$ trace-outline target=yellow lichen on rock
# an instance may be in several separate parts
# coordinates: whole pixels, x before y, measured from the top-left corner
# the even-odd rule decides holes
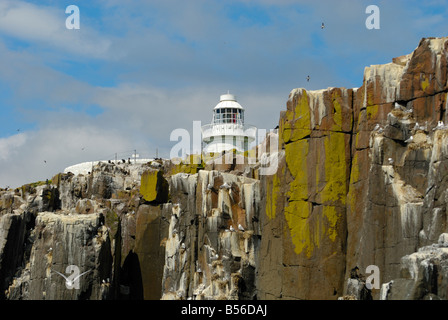
[[[274,219],[276,215],[276,213],[278,197],[281,191],[280,190],[280,186],[281,182],[277,172],[273,177],[272,181],[268,182],[269,184],[267,187],[268,193],[267,191],[266,198],[266,214],[269,219]],[[282,170],[282,176],[284,173],[284,167]]]
[[[344,215],[348,179],[347,163],[346,134],[342,132],[343,119],[342,115],[343,99],[338,91],[332,92],[330,103],[327,107],[332,111],[332,118],[329,123],[329,127],[322,132],[322,136],[311,137],[310,117],[311,113],[306,91],[301,91],[294,112],[288,110],[283,119],[284,125],[282,135],[285,142],[285,157],[287,166],[293,179],[289,185],[289,189],[287,193],[288,203],[284,209],[284,213],[294,250],[296,254],[305,253],[309,259],[312,255],[315,249],[320,247],[322,241],[326,238],[333,242],[337,239],[339,224]],[[269,216],[273,215],[273,199],[271,194],[268,198],[268,206],[267,211]],[[314,163],[313,168],[314,172],[309,171],[308,162]],[[319,145],[315,153],[310,154],[310,148],[314,148]],[[312,202],[318,203],[320,207],[315,207]],[[310,136],[305,139],[305,134]],[[274,182],[271,190],[274,190]],[[312,176],[313,180],[309,181]]]
[[[325,168],[324,177],[325,187],[320,192],[319,194],[322,204],[334,204],[337,202],[341,205],[345,205],[346,183],[346,170],[345,147],[345,134],[337,132],[329,132],[324,141],[325,147]]]
[[[378,113],[379,107],[378,109],[378,105],[369,105],[366,107],[367,115],[367,120],[375,119]]]
[[[285,143],[292,142],[302,139],[307,136],[311,133],[310,123],[311,116],[309,108],[309,102],[306,91],[303,89],[302,94],[297,103],[294,110],[287,110],[285,118],[281,123],[281,128],[282,138]]]
[[[309,140],[303,138],[311,133],[310,122],[310,113],[306,91],[302,91],[302,94],[298,102],[294,111],[295,119],[287,122],[291,127],[285,126],[286,134],[283,131],[283,138],[288,142],[285,146],[285,151],[286,163],[290,173],[293,177],[288,193],[289,203],[284,209],[284,213],[294,250],[297,255],[303,252],[310,257],[315,247],[319,245],[319,230],[318,225],[310,222],[311,205],[308,201],[308,178],[307,161],[309,150]]]
[[[315,235],[316,228],[311,225],[309,220],[310,216],[310,203],[306,201],[293,201],[288,203],[288,205],[285,209],[285,218],[287,222],[291,238],[294,245],[294,250],[296,254],[300,254],[305,250],[306,255],[310,258],[315,246],[319,246],[319,238],[318,231]]]
[[[421,82],[421,87],[424,92],[429,86],[429,79],[425,77],[426,78],[422,81]]]
[[[178,173],[181,173],[194,174],[204,167],[204,160],[201,155],[200,155],[193,154],[188,156],[185,160],[182,160],[178,163],[172,166],[170,171],[170,175],[174,175]],[[215,157],[217,157],[217,155],[207,154],[209,155],[205,155],[206,162],[211,160]]]
[[[141,179],[140,193],[145,201],[150,202],[156,201],[161,202],[167,201],[168,197],[168,184],[163,176],[162,171],[154,169],[146,171],[142,174]]]
[[[326,184],[319,194],[323,208],[323,213],[327,220],[327,229],[326,233],[329,237],[331,241],[335,241],[337,234],[337,224],[343,214],[336,207],[344,207],[346,202],[347,177],[345,153],[345,133],[331,132],[325,139],[325,178]]]
[[[144,199],[149,202],[154,201],[156,200],[157,196],[157,183],[159,170],[154,170],[152,171],[147,171],[142,174],[141,179],[141,183],[140,192]]]
[[[290,190],[288,194],[291,201],[307,199],[308,189],[307,160],[309,149],[309,144],[307,140],[301,140],[285,145],[285,152],[286,162],[289,170],[294,178],[290,186]]]

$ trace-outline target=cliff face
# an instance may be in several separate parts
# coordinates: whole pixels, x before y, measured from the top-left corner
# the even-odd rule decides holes
[[[390,285],[392,292],[399,282],[421,290],[411,298],[421,298],[430,293],[446,298],[446,286],[430,286],[417,276],[417,272],[409,272],[409,257],[420,247],[437,243],[440,235],[446,231],[446,164],[447,127],[438,125],[438,120],[446,123],[448,39],[423,39],[412,54],[394,59],[392,63],[365,68],[363,86],[357,89],[332,88],[318,91],[292,90],[285,110],[280,117],[280,135],[284,153],[277,175],[263,179],[267,197],[261,250],[274,246],[280,251],[275,262],[271,260],[267,251],[261,254],[260,273],[267,275],[261,277],[260,298],[333,299],[347,293],[347,282],[352,268],[358,266],[362,274],[370,264],[379,267],[381,284],[402,277],[410,281],[401,280]],[[441,266],[439,272],[422,272],[434,276],[425,282],[446,283],[446,275]],[[414,268],[437,269],[440,262],[423,263],[414,259]],[[379,290],[372,289],[374,297],[379,298]],[[284,280],[279,281],[269,277],[275,274]],[[403,298],[409,289],[398,289],[401,293]]]
[[[27,185],[17,190],[1,192],[0,245],[0,265],[1,297],[8,299],[252,299],[256,296],[256,260],[261,234],[259,222],[260,181],[240,175],[215,171],[197,170],[197,166],[174,165],[168,161],[157,160],[145,165],[100,163],[87,175],[59,174],[50,181],[36,185]],[[69,278],[74,265],[80,273],[87,271],[80,279],[79,288],[68,288],[59,272]]]
[[[447,189],[448,185],[448,128],[438,122],[448,123],[446,112],[448,87],[447,80],[448,38],[434,39],[423,39],[412,54],[395,58],[388,64],[365,68],[363,85],[358,89],[331,88],[315,91],[296,89],[290,93],[286,110],[280,114],[278,150],[261,158],[261,163],[246,165],[239,163],[240,156],[227,155],[232,161],[223,164],[216,160],[202,166],[158,160],[142,165],[127,163],[100,163],[87,175],[58,174],[50,181],[24,186],[16,190],[0,190],[0,299],[326,299],[349,298],[400,299],[447,298],[448,278]],[[368,266],[377,266],[381,288],[365,289],[366,277],[353,277],[352,270],[355,266],[368,277]],[[74,266],[83,274],[79,279],[79,288],[68,288],[60,273],[68,277]],[[278,167],[274,175],[261,175],[262,163],[277,158]]]

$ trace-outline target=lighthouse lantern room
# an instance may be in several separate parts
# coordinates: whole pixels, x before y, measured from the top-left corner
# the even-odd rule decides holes
[[[220,96],[220,100],[213,110],[213,116],[212,123],[204,126],[202,126],[202,137],[205,153],[220,153],[224,151],[228,151],[234,149],[239,152],[243,152],[248,150],[251,143],[255,140],[256,128],[252,126],[246,126],[244,123],[244,108],[237,102],[236,97],[232,94],[228,93]]]

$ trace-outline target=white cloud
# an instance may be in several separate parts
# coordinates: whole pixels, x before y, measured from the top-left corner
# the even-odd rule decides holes
[[[226,92],[220,88],[205,87],[192,89],[163,89],[144,85],[122,84],[115,88],[89,88],[89,92],[93,92],[90,101],[104,108],[104,112],[94,118],[69,110],[61,109],[57,112],[51,111],[40,112],[37,118],[40,124],[38,130],[0,140],[0,181],[0,185],[18,186],[27,183],[52,177],[56,173],[63,171],[65,167],[84,161],[113,159],[115,152],[120,159],[122,152],[132,152],[135,148],[142,157],[154,157],[157,148],[160,156],[168,157],[170,149],[178,142],[169,140],[171,132],[180,127],[190,132],[193,144],[193,121],[201,121],[203,125],[210,123],[214,106],[219,102],[219,95]],[[246,110],[248,124],[255,125],[262,129],[271,129],[278,123],[278,114],[284,107],[275,101],[286,99],[289,92],[279,97],[263,94],[232,90]]]
[[[349,75],[358,70],[360,83],[365,65],[390,61],[393,56],[406,54],[416,47],[420,36],[409,17],[414,17],[418,11],[406,8],[404,2],[379,2],[382,13],[382,28],[380,32],[367,32],[365,26],[365,5],[355,1],[245,0],[224,2],[205,0],[191,2],[179,1],[96,0],[90,5],[101,8],[101,15],[85,16],[81,3],[81,30],[65,29],[65,8],[31,4],[21,0],[0,0],[0,35],[4,36],[0,44],[1,69],[0,82],[8,84],[8,104],[20,108],[18,113],[26,120],[34,122],[36,130],[0,140],[0,185],[18,185],[47,178],[75,163],[100,159],[123,151],[136,149],[141,154],[154,155],[157,147],[160,155],[167,156],[174,143],[169,140],[171,130],[182,128],[192,131],[193,121],[211,122],[212,109],[218,102],[219,96],[228,90],[237,95],[239,101],[246,109],[246,122],[263,129],[270,129],[277,125],[280,111],[285,110],[289,92],[294,88],[305,86],[311,90],[332,86],[350,86],[353,80]],[[263,6],[272,20],[266,24],[239,24],[227,17],[226,5],[238,2]],[[441,23],[439,15],[418,18],[418,28]],[[24,41],[31,46],[18,50],[11,48],[6,36]],[[102,107],[103,113],[91,117],[82,109],[91,105]],[[101,65],[93,63],[91,57],[101,59]],[[110,75],[112,85],[102,82]],[[324,31],[319,28],[323,20],[327,26]],[[387,61],[371,59],[376,54]],[[311,82],[306,82],[306,74],[311,74]],[[59,3],[52,0],[45,3]]]
[[[113,153],[127,151],[132,143],[131,138],[112,129],[108,130],[90,124],[84,125],[71,123],[67,125],[61,124],[40,130],[17,135],[4,139],[0,139],[0,182],[0,186],[8,185],[14,188],[24,184],[52,178],[56,174],[63,171],[65,167],[85,161],[113,159]]]
[[[22,134],[17,134],[9,137],[7,138],[1,138],[0,141],[0,161],[5,161],[12,160],[12,157],[14,157],[18,149],[24,145],[27,139],[27,137],[25,133],[20,133]]]
[[[94,30],[87,26],[83,26],[78,30],[70,30],[65,27],[65,21],[68,16],[65,12],[65,8],[56,8],[36,5],[19,0],[2,0],[0,3],[0,32],[15,38],[35,43],[53,47],[66,52],[83,55],[91,57],[102,58],[110,54],[111,41],[102,37]]]

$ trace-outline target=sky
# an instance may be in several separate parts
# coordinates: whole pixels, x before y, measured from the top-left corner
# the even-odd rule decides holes
[[[364,68],[371,65],[388,63],[395,57],[411,53],[423,37],[442,37],[448,35],[448,0],[368,0],[146,0],[0,0],[0,187],[17,187],[27,183],[49,179],[69,166],[80,162],[128,157],[136,150],[141,158],[168,157],[176,141],[170,141],[170,134],[178,127],[193,132],[193,121],[210,124],[213,108],[219,101],[219,96],[230,90],[245,109],[246,123],[268,131],[278,124],[280,111],[285,110],[289,94],[295,87],[313,90],[335,87],[354,88],[362,85]],[[370,5],[376,5],[379,10],[380,29],[368,29],[365,24],[370,15],[365,9]],[[73,12],[65,9],[74,4],[79,10],[79,29],[67,28],[67,21],[72,24]]]

